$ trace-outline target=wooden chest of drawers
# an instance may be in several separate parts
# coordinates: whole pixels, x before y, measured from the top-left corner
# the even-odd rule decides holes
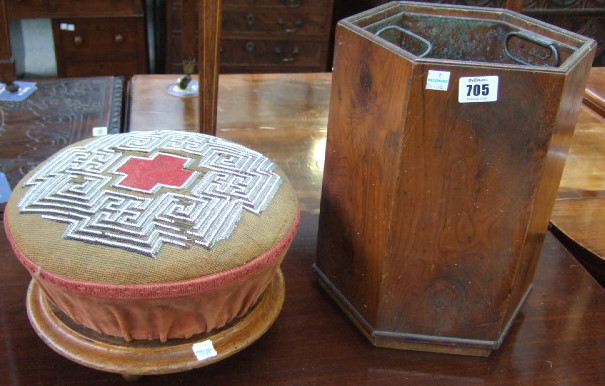
[[[221,72],[289,72],[326,71],[327,65],[332,18],[333,0],[224,0],[221,49]],[[167,13],[166,25],[167,41],[165,70],[169,73],[182,73],[181,52],[182,37],[181,32],[181,0],[169,0],[167,4]]]
[[[36,18],[52,18],[53,35],[57,65],[57,76],[62,77],[70,77],[116,75],[128,77],[138,73],[146,73],[148,69],[148,61],[144,5],[144,0],[97,0],[93,1],[75,0],[7,0],[9,19]]]
[[[72,17],[76,16],[81,17],[106,16],[124,16],[128,15],[133,16],[142,15],[143,11],[143,1],[139,0],[97,0],[93,1],[75,0],[7,0],[7,7],[10,17],[18,19],[22,18],[45,17],[49,18],[58,17]]]
[[[135,17],[117,17],[113,18],[69,18],[53,19],[53,32],[55,44],[58,73],[60,77],[72,77],[96,75],[120,75],[129,77],[135,74],[147,72],[147,57],[144,19]]]

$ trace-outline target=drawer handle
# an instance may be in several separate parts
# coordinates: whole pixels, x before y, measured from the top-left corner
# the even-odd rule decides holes
[[[294,22],[294,26],[289,28],[283,18],[279,17],[277,21],[277,24],[283,28],[284,32],[289,33],[296,33],[298,28],[302,26],[303,25],[303,21],[302,19],[298,19]]]
[[[118,34],[115,35],[114,38],[115,43],[120,44],[124,42],[124,40],[125,40],[123,35],[118,33]]]
[[[255,18],[254,14],[250,13],[248,15],[247,13],[246,19],[248,26],[253,26],[255,23]]]
[[[82,36],[80,35],[76,35],[74,38],[74,45],[77,46],[81,46],[84,42],[84,40]]]
[[[282,48],[278,47],[276,47],[275,49],[274,47],[274,52],[279,55],[282,62],[294,62],[299,54],[300,54],[300,51],[298,47],[295,47],[292,51],[290,55],[287,55]]]
[[[285,3],[287,7],[292,8],[296,8],[301,6],[302,0],[285,0]]]
[[[246,52],[251,53],[253,53],[255,50],[255,43],[252,41],[248,41],[245,46],[245,48]]]

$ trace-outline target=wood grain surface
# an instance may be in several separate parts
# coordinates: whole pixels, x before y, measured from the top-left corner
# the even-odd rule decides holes
[[[301,227],[282,266],[286,283],[286,298],[282,312],[273,327],[253,345],[232,357],[203,368],[171,375],[145,376],[138,382],[142,385],[223,384],[236,385],[385,385],[418,384],[475,385],[491,384],[510,385],[534,384],[545,385],[602,384],[604,380],[602,360],[605,355],[605,292],[553,236],[547,235],[534,282],[534,287],[501,348],[487,359],[376,348],[369,343],[319,286],[312,266],[316,258],[316,244],[330,82],[330,74],[302,74],[298,75],[230,75],[221,77],[219,87],[218,135],[238,142],[269,155],[285,170],[303,203]],[[28,322],[25,309],[25,297],[30,278],[13,255],[4,234],[0,230],[0,258],[3,264],[0,274],[0,372],[6,385],[70,385],[121,384],[121,376],[87,368],[61,357],[40,340]],[[154,122],[164,128],[182,129],[188,120],[158,112],[149,106],[132,104],[142,109],[131,109],[131,122],[146,122],[143,127],[152,128]],[[169,84],[176,76],[150,75],[138,78],[131,97],[140,97],[138,91],[152,92],[161,100],[166,92],[160,88],[147,88],[146,84]],[[183,105],[188,100],[178,99]]]
[[[11,84],[15,79],[15,65],[14,58],[12,54],[7,8],[8,0],[0,0],[0,83]]]
[[[533,67],[529,70],[512,64],[512,60],[473,57],[504,50],[500,40],[494,37],[489,50],[478,46],[475,51],[453,44],[459,59],[489,62],[484,67],[437,59],[449,58],[443,46],[451,47],[434,35],[432,52],[420,60],[394,44],[388,45],[371,35],[382,19],[398,17],[406,5],[391,3],[370,12],[341,21],[336,28],[334,64],[319,231],[317,268],[329,292],[338,300],[374,344],[381,346],[485,355],[498,347],[530,288],[563,169],[562,155],[568,151],[594,53],[594,42],[578,43],[578,56],[559,69]],[[404,17],[388,23],[427,33],[454,31],[459,10],[449,7],[409,5],[423,23],[415,24]],[[462,80],[480,81],[489,77],[499,79],[496,98],[489,103],[460,103],[458,79],[463,92]],[[448,91],[428,89],[429,71],[448,72],[450,81]],[[465,17],[494,18],[494,13],[476,10],[465,13]],[[449,23],[440,23],[430,18],[437,9]],[[511,27],[524,24],[510,16]],[[483,26],[472,34],[488,34]],[[545,33],[537,25],[534,33]]]
[[[597,67],[592,69],[588,84],[586,88],[585,100],[585,104],[600,115],[600,116],[605,117],[605,68],[601,68]]]
[[[198,2],[198,43],[199,82],[199,131],[203,133],[216,135],[217,115],[218,80],[220,61],[220,49],[222,17],[222,0],[202,0]],[[191,30],[190,27],[185,30]],[[191,36],[187,38],[195,38]]]

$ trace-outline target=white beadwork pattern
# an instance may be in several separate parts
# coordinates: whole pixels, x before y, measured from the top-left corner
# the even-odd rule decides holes
[[[104,136],[78,147],[68,148],[42,165],[23,185],[30,188],[18,204],[21,213],[39,213],[46,219],[68,223],[62,238],[77,240],[120,248],[154,257],[166,243],[186,248],[196,244],[210,249],[216,242],[229,238],[245,210],[258,215],[267,208],[282,183],[281,177],[274,172],[275,165],[263,155],[237,144],[204,134],[170,131],[155,131]],[[190,157],[185,166],[195,166],[199,171],[187,182],[188,192],[167,187],[154,189],[154,194],[137,194],[118,185],[124,176],[116,170],[124,161],[126,151],[144,156],[177,152],[180,158]]]

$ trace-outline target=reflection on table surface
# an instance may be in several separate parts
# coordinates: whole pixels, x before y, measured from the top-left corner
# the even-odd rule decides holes
[[[551,230],[573,252],[576,257],[595,277],[605,287],[605,215],[605,68],[593,68],[590,75],[583,107],[578,118],[572,143],[559,188],[559,198],[556,203],[551,216]]]

